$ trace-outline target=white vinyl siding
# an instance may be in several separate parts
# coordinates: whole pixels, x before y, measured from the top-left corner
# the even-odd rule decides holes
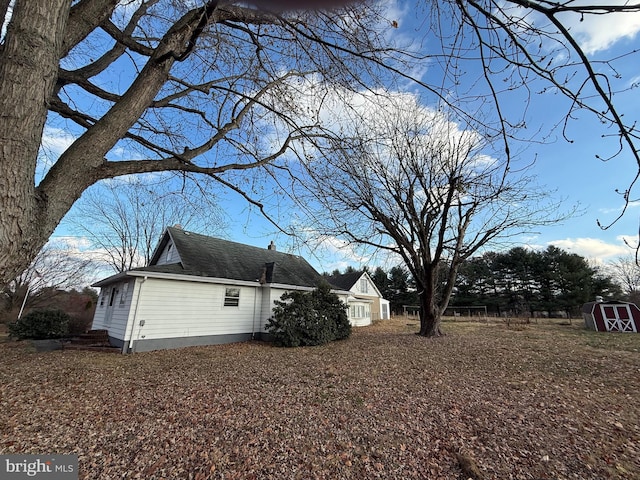
[[[179,263],[181,260],[178,252],[171,241],[164,247],[164,249],[158,258],[156,264],[158,265]]]
[[[259,318],[254,319],[254,315],[258,317],[260,305],[259,289],[252,287],[239,287],[241,301],[236,308],[224,308],[224,301],[227,285],[148,278],[142,285],[142,290],[133,327],[133,339],[154,339],[243,333],[258,332],[261,327]],[[123,339],[129,340],[131,336],[131,324]],[[144,326],[140,326],[140,321],[144,321]]]
[[[99,306],[96,310],[92,326],[93,329],[107,329],[111,337],[118,338],[123,338],[130,317],[132,300],[138,282],[131,281],[109,285],[101,288],[100,298],[104,300],[104,304]]]

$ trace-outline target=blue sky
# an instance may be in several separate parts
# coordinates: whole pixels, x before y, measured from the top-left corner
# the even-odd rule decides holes
[[[549,245],[554,245],[598,263],[607,262],[634,252],[625,242],[637,245],[640,222],[640,202],[632,202],[623,217],[605,230],[597,224],[610,225],[622,211],[624,204],[622,197],[615,190],[625,191],[636,174],[638,167],[628,150],[606,162],[596,157],[606,157],[616,150],[616,141],[601,137],[609,132],[591,115],[584,113],[568,125],[567,134],[572,143],[564,139],[560,127],[551,133],[544,143],[530,142],[519,155],[523,161],[536,159],[532,170],[539,182],[562,197],[567,211],[575,205],[579,212],[560,224],[543,228],[537,233],[520,237],[517,241],[532,248],[545,248]],[[576,19],[566,20],[580,40],[582,48],[595,60],[611,58],[640,46],[640,13],[587,18],[581,22]],[[371,259],[366,255],[360,255],[336,239],[327,239],[323,248],[316,250],[317,258],[305,251],[298,252],[293,242],[283,235],[275,233],[271,226],[254,215],[249,217],[246,209],[238,205],[238,210],[245,213],[238,218],[245,218],[240,227],[232,231],[231,239],[257,245],[266,244],[272,236],[281,248],[305,255],[321,270],[330,270],[351,265],[357,267],[370,262],[385,262],[379,258]],[[542,123],[547,127],[561,121],[569,108],[568,102],[552,90],[534,97],[526,117],[534,127]],[[636,118],[640,108],[640,89],[634,88],[614,96],[617,106],[629,117]],[[633,60],[616,65],[621,75],[621,85],[629,86],[640,81],[640,64]],[[412,9],[397,8],[400,30],[406,36],[415,31]],[[506,107],[516,110],[521,107],[517,104]]]
[[[598,220],[607,225],[614,221],[624,208],[622,198],[615,190],[626,190],[638,169],[629,152],[624,152],[614,159],[606,162],[597,159],[596,155],[606,156],[615,148],[610,140],[601,138],[604,131],[598,121],[585,114],[570,124],[568,131],[573,143],[564,140],[559,130],[549,136],[544,144],[535,142],[520,145],[525,147],[518,156],[524,161],[536,161],[531,171],[538,177],[538,181],[564,198],[567,209],[576,204],[581,213],[556,226],[546,227],[537,233],[521,237],[517,242],[535,248],[544,248],[552,244],[597,262],[607,262],[632,252],[623,239],[635,244],[638,236],[640,202],[632,203],[623,217],[605,231],[596,224]],[[383,258],[364,255],[335,239],[326,239],[322,245],[312,250],[299,247],[299,242],[279,232],[238,196],[231,192],[221,196],[221,208],[227,215],[228,228],[219,234],[230,240],[265,247],[274,239],[279,250],[304,255],[319,271],[329,271],[349,265],[356,267],[381,265],[389,269],[392,265]],[[577,19],[567,19],[567,23],[580,40],[583,48],[594,59],[614,57],[620,53],[640,47],[640,14],[595,16],[582,22]],[[562,119],[568,108],[568,103],[552,91],[535,95],[525,116],[533,131],[542,123],[546,128]],[[416,10],[411,3],[390,4],[388,16],[398,21],[397,37],[402,40],[409,40],[417,35]],[[628,117],[635,117],[640,110],[640,90],[636,88],[616,95],[615,100]],[[74,140],[68,134],[52,128],[46,131],[45,148],[53,152],[60,151]],[[640,81],[640,64],[632,60],[620,63],[621,84],[631,85]],[[67,237],[80,248],[88,248],[83,238],[73,237],[67,224],[63,222],[53,237],[58,239]],[[505,108],[516,113],[522,108],[522,104],[514,100],[512,104],[506,103]],[[420,74],[428,77],[430,69],[426,68]],[[281,212],[282,219],[287,220],[288,212]]]

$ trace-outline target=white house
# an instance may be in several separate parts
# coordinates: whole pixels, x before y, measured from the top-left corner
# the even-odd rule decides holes
[[[389,301],[385,300],[368,273],[364,271],[353,272],[327,277],[327,281],[332,285],[342,290],[348,291],[347,303],[349,307],[349,317],[353,326],[365,326],[371,324],[373,320],[390,319],[390,314]]]
[[[149,266],[120,273],[93,284],[101,289],[92,327],[96,330],[107,330],[111,344],[120,347],[124,353],[190,346],[229,343],[263,337],[266,332],[265,325],[271,315],[275,300],[279,300],[286,291],[295,290],[312,291],[324,279],[309,263],[299,256],[278,252],[273,244],[266,248],[254,247],[185,231],[174,226],[166,230],[153,255]],[[350,306],[349,313],[356,314],[349,319],[353,325],[362,325],[370,323],[375,300],[336,287],[333,291]],[[372,282],[367,288],[377,291]]]

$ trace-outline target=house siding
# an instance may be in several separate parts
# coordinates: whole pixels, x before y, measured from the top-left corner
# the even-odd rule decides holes
[[[175,344],[177,338],[192,338],[192,340],[182,340],[181,346],[201,344],[197,337],[205,337],[242,334],[251,336],[251,332],[259,332],[261,328],[258,309],[260,293],[257,288],[242,286],[233,288],[240,288],[240,299],[238,307],[224,307],[225,290],[229,285],[223,285],[155,279],[149,278],[142,286],[136,318],[131,320],[136,323],[124,333],[123,339],[130,343],[132,333],[134,341],[151,345],[150,341],[162,340]],[[202,342],[212,342],[203,338]]]
[[[123,338],[128,324],[132,302],[137,283],[134,279],[116,283],[101,288],[101,292],[92,327],[94,329],[104,329],[108,330],[109,336],[116,339]],[[110,307],[111,292],[115,288],[117,293],[113,299],[113,303]],[[125,283],[129,286],[125,288]]]
[[[178,263],[181,261],[179,254],[175,246],[172,241],[169,241],[160,254],[156,264],[159,265]]]
[[[358,300],[366,302],[370,302],[369,310],[367,316],[362,316],[352,317],[350,309],[350,320],[353,326],[365,326],[370,325],[372,321],[388,318],[388,308],[386,312],[382,312],[382,303],[388,303],[381,296],[376,286],[367,273],[363,273],[357,281],[353,285],[349,291],[357,298],[349,303],[351,304],[357,304]]]

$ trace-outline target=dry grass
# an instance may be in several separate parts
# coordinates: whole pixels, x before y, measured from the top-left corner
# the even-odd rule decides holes
[[[471,477],[490,479],[640,479],[640,335],[590,333],[575,325],[511,325],[484,323],[444,323],[445,338],[426,339],[416,336],[417,322],[400,319],[357,330],[350,340],[320,347],[281,350],[261,342],[124,355],[64,351],[37,353],[24,342],[0,342],[0,453],[78,453],[81,478],[208,479],[313,479],[465,479]]]

